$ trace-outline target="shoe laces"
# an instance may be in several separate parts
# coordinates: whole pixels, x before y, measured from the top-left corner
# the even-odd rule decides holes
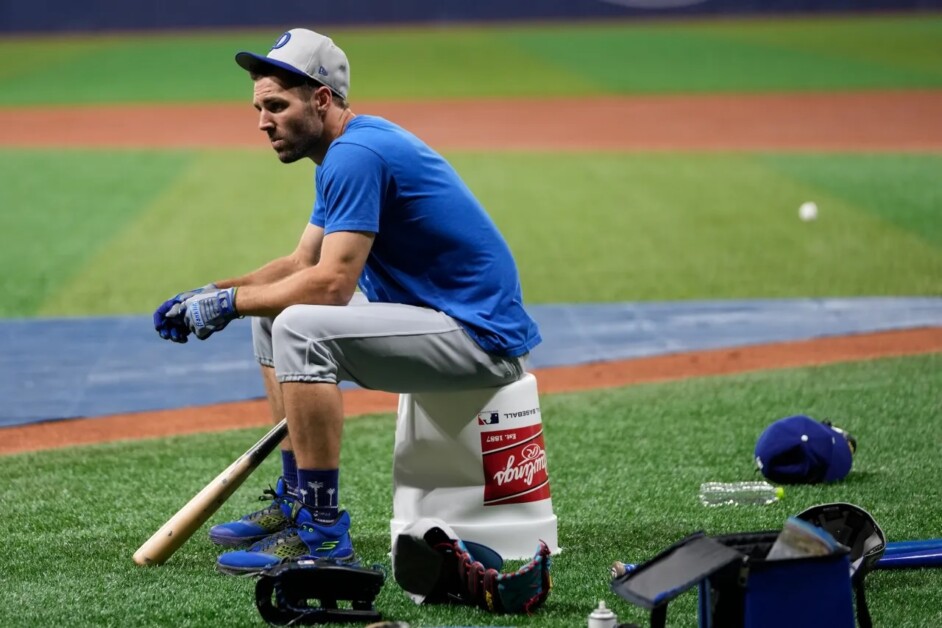
[[[299,527],[291,525],[269,536],[268,536],[252,545],[247,551],[261,551],[284,542],[288,537],[296,535]]]
[[[263,489],[262,494],[258,498],[259,501],[270,501],[279,503],[283,503],[287,501],[296,502],[299,500],[299,495],[290,489],[285,484],[285,489],[283,493],[279,494],[276,488],[272,487],[269,483],[268,489]]]
[[[276,488],[269,485],[267,489],[263,489],[262,495],[257,498],[261,501],[267,501],[271,500],[276,501],[285,498],[297,500],[298,496],[297,494],[289,489],[287,482],[284,481],[284,476],[278,479],[283,483],[285,490],[283,494],[279,494]]]
[[[269,485],[268,489],[263,489],[262,494],[258,498],[259,501],[273,501],[279,499],[281,496],[277,494],[275,489]]]
[[[297,514],[304,505],[298,500],[293,500],[290,518],[291,523],[286,527],[280,531],[269,536],[259,541],[248,550],[255,551],[268,548],[278,544],[288,537],[297,535],[299,529],[303,528],[307,529],[307,525],[297,523]]]

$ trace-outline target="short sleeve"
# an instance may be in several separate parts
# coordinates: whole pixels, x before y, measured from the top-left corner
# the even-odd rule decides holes
[[[384,160],[371,149],[356,144],[338,143],[330,148],[324,161],[317,169],[315,202],[310,222],[323,228],[326,234],[338,231],[362,231],[375,233],[379,231],[380,212],[389,180],[388,168]]]

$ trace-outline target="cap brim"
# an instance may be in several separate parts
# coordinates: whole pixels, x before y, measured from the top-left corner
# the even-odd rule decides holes
[[[829,427],[825,426],[829,432],[833,435],[834,440],[830,463],[824,478],[825,482],[840,480],[847,476],[852,468],[853,460],[853,454],[845,436],[841,433]]]
[[[312,78],[301,70],[289,64],[279,61],[271,59],[265,56],[245,51],[235,54],[235,60],[239,66],[252,73],[261,74],[268,72],[273,68],[281,69],[305,78]]]

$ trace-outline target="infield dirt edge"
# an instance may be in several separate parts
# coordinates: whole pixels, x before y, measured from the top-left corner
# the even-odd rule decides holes
[[[824,365],[835,363],[942,352],[942,327],[933,327],[692,352],[582,365],[534,369],[541,395],[583,391],[697,377],[725,375],[754,371]],[[100,417],[46,422],[0,429],[0,455],[117,441],[134,440],[268,426],[271,422],[266,399]],[[394,394],[358,389],[344,391],[345,414],[349,418],[369,414],[396,412],[398,396]]]

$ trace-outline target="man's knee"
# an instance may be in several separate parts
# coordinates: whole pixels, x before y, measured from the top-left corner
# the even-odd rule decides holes
[[[251,322],[254,354],[258,362],[265,366],[273,366],[272,328],[273,320],[267,317],[252,317]]]
[[[271,330],[274,364],[279,381],[299,381],[336,382],[338,366],[329,346],[323,340],[325,336],[322,321],[323,309],[329,306],[314,306],[294,305],[285,309],[274,319]]]
[[[280,344],[284,339],[288,339],[297,335],[300,325],[303,320],[302,314],[303,306],[293,305],[285,309],[273,320],[271,328],[271,334],[275,345]]]

